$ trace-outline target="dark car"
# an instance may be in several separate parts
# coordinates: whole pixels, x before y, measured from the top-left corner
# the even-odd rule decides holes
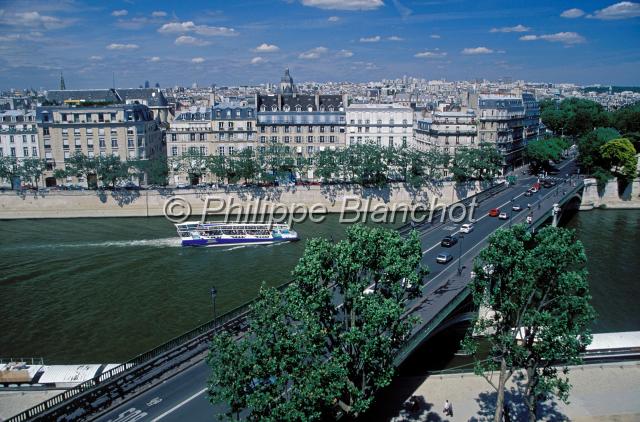
[[[551,188],[552,186],[551,182],[546,180],[542,182],[542,186],[545,188]]]
[[[450,247],[456,244],[458,241],[457,237],[454,235],[448,235],[443,238],[441,242],[441,246],[446,247]]]
[[[533,195],[532,191],[528,190],[524,193],[524,197],[525,196],[529,197]]]

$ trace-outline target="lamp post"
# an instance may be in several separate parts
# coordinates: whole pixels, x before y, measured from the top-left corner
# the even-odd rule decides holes
[[[458,268],[458,275],[461,275],[462,273],[461,261],[462,251],[462,242],[464,238],[464,235],[460,234],[459,235],[459,249]]]
[[[216,321],[216,302],[217,290],[215,287],[211,287],[210,292],[213,304],[213,311],[214,327],[215,329]]]

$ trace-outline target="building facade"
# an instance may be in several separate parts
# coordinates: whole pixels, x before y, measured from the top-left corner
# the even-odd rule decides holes
[[[73,106],[45,106],[36,108],[36,116],[39,146],[47,165],[45,175],[47,187],[57,184],[52,172],[58,168],[65,169],[65,160],[78,151],[89,157],[116,155],[123,161],[162,158],[166,155],[162,130],[147,106],[136,104],[116,104],[112,105],[85,107]],[[76,180],[81,184],[89,181],[83,180]]]
[[[35,111],[14,110],[11,110],[0,113],[0,156],[14,157],[19,160],[26,158],[41,158],[40,150],[38,142],[38,136]]]
[[[522,96],[502,95],[479,95],[478,100],[479,126],[478,131],[478,142],[494,144],[503,157],[503,170],[508,171],[524,163],[524,150],[526,146],[526,141],[524,135],[525,109]]]
[[[397,104],[353,104],[348,106],[346,111],[347,131],[347,145],[370,143],[388,147],[416,147],[413,132],[413,118],[414,114],[412,108]]]

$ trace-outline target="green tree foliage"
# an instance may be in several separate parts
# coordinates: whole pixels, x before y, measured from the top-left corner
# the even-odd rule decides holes
[[[88,179],[90,175],[97,175],[98,157],[89,157],[79,151],[75,151],[68,159],[65,159],[65,169],[66,175],[63,177],[70,176],[81,177]]]
[[[610,118],[609,115],[600,104],[590,100],[575,98],[567,98],[558,103],[551,100],[546,100],[541,103],[541,118],[544,124],[557,135],[561,134],[565,136],[578,137],[587,133],[596,127],[608,126]]]
[[[122,161],[119,156],[114,155],[98,156],[96,162],[96,171],[98,178],[102,183],[103,186],[114,188],[121,182],[129,179],[130,175],[129,171],[131,167],[129,163]]]
[[[24,158],[20,164],[20,175],[24,181],[35,186],[37,188],[42,175],[46,167],[46,163],[43,159],[35,158]]]
[[[584,172],[591,173],[598,167],[603,167],[603,163],[601,157],[600,149],[607,141],[621,137],[620,134],[615,128],[598,128],[581,137],[578,144],[579,157],[578,158],[580,164]]]
[[[338,164],[341,153],[337,151],[326,149],[325,150],[317,152],[314,158],[315,170],[315,176],[324,181],[329,181],[334,179],[339,173],[340,168]]]
[[[253,148],[244,148],[233,156],[232,167],[236,176],[244,179],[246,183],[250,180],[255,180],[259,173],[259,169]]]
[[[393,355],[411,329],[412,321],[402,318],[408,285],[414,287],[413,294],[417,294],[426,270],[420,267],[421,249],[419,238],[415,233],[408,239],[401,238],[397,232],[356,225],[348,229],[346,239],[336,244],[323,239],[311,239],[293,272],[294,282],[282,292],[264,288],[253,308],[249,333],[239,340],[224,335],[215,338],[208,359],[212,372],[209,384],[209,394],[212,402],[225,402],[228,406],[230,417],[246,410],[248,420],[273,421],[306,420],[332,420],[338,409],[355,416],[370,407],[374,392],[390,383],[393,372]],[[335,303],[335,296],[343,298],[341,306]],[[362,293],[370,286],[374,289],[372,294]]]
[[[149,185],[153,185],[166,186],[168,183],[169,166],[165,157],[161,157],[157,158],[144,160],[138,160],[132,163],[132,166],[145,176],[146,174],[146,180]]]
[[[590,303],[589,287],[584,267],[586,260],[584,249],[571,230],[547,226],[534,235],[530,234],[524,225],[518,225],[508,230],[500,229],[490,237],[489,244],[476,259],[474,270],[476,274],[470,285],[475,305],[483,309],[491,309],[495,314],[481,312],[464,341],[465,350],[475,355],[478,350],[479,339],[472,334],[487,333],[490,349],[488,360],[476,361],[476,373],[484,376],[497,391],[498,396],[494,421],[501,421],[506,383],[515,371],[523,370],[525,374],[524,394],[531,421],[536,420],[536,407],[538,402],[554,396],[566,402],[569,396],[570,385],[566,377],[568,365],[580,363],[580,354],[591,341],[589,326],[596,314]],[[486,375],[488,371],[498,371],[499,378],[497,385]]]
[[[451,171],[456,182],[465,182],[469,180],[492,180],[501,173],[502,167],[502,156],[491,143],[481,143],[478,148],[460,148],[452,158]]]
[[[526,149],[526,155],[531,161],[531,165],[536,171],[541,168],[547,166],[549,161],[551,160],[555,161],[559,159],[564,151],[570,146],[568,142],[561,138],[551,138],[547,139],[543,139],[529,142]]]
[[[600,153],[605,167],[611,170],[614,175],[622,179],[629,180],[637,176],[637,166],[638,160],[636,156],[636,151],[632,143],[628,139],[620,138],[608,141],[600,147]]]
[[[630,133],[640,133],[640,102],[618,109],[612,113],[611,122],[613,126],[626,136]]]
[[[8,156],[0,157],[0,180],[6,180],[13,187],[13,179],[20,176],[21,169],[17,160],[15,157]]]

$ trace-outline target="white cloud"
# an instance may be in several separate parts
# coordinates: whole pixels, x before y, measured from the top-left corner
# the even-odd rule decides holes
[[[266,61],[263,58],[258,56],[251,59],[250,63],[254,65],[263,63]]]
[[[126,9],[123,9],[119,10],[115,10],[110,14],[113,16],[119,17],[121,16],[125,16],[129,13],[128,12]]]
[[[344,49],[342,50],[341,50],[336,53],[336,57],[344,58],[348,58],[353,56],[354,54],[353,52],[349,50]]]
[[[560,32],[555,34],[533,35],[527,35],[520,37],[520,41],[530,41],[543,40],[551,42],[559,42],[568,45],[583,43],[586,41],[584,37],[574,32]]]
[[[441,36],[437,34],[434,34],[430,35],[430,38],[435,39],[440,39],[441,37]]]
[[[201,46],[205,46],[210,44],[210,42],[203,40],[200,39],[195,37],[182,35],[177,38],[176,39],[174,43],[177,45],[188,45]]]
[[[157,18],[162,17],[166,17],[167,15],[167,13],[163,11],[155,11],[151,13],[152,17],[156,17]]]
[[[60,19],[53,16],[43,15],[36,11],[30,11],[26,12],[22,12],[11,14],[0,13],[0,23],[3,24],[15,26],[27,26],[31,29],[44,29],[48,30],[53,29],[59,29],[64,28],[72,24],[74,20],[68,19]]]
[[[506,33],[515,32],[527,32],[531,30],[531,28],[520,24],[517,25],[512,27],[493,28],[489,31],[493,33],[500,32]]]
[[[323,9],[336,10],[374,10],[384,5],[383,0],[301,0],[301,3],[306,6],[315,7]]]
[[[317,47],[302,53],[298,56],[301,59],[317,59],[328,52],[328,48],[320,46],[322,47]]]
[[[204,25],[197,25],[191,21],[187,21],[185,22],[173,22],[162,25],[158,30],[158,32],[167,34],[174,33],[178,33],[193,32],[200,35],[213,36],[233,36],[238,34],[233,28],[221,27],[215,27]]]
[[[442,52],[437,49],[431,51],[427,50],[423,52],[416,53],[413,57],[420,58],[441,58],[446,56],[447,54],[446,52]]]
[[[566,18],[572,19],[574,18],[578,18],[586,14],[585,13],[584,11],[578,8],[573,8],[563,11],[560,16]]]
[[[281,49],[276,45],[264,43],[263,43],[258,46],[252,50],[253,52],[262,53],[270,53],[279,51]]]
[[[475,55],[486,54],[490,54],[494,52],[494,50],[481,46],[482,47],[468,48],[464,48],[461,53],[465,55]]]
[[[156,56],[153,56],[148,59],[149,62],[158,62],[160,61],[160,57]]]
[[[138,45],[134,44],[125,44],[113,43],[109,45],[106,48],[110,50],[129,50],[138,49],[139,47]]]
[[[102,56],[94,55],[89,57],[89,60],[94,61],[99,61],[103,60],[103,57]]]
[[[381,39],[381,37],[379,36],[374,36],[372,37],[364,37],[360,38],[360,42],[367,43],[379,42]]]
[[[206,60],[202,57],[194,57],[196,58],[192,58],[191,62],[193,63],[200,64],[204,62]]]
[[[330,16],[328,19],[329,22],[337,22],[341,19],[337,16]]]
[[[634,18],[640,16],[640,3],[636,3],[627,1],[623,1],[612,5],[600,10],[595,11],[591,17],[596,19],[609,20],[614,20]]]
[[[397,36],[391,36],[387,38],[387,40],[392,41],[404,41],[404,38]]]

